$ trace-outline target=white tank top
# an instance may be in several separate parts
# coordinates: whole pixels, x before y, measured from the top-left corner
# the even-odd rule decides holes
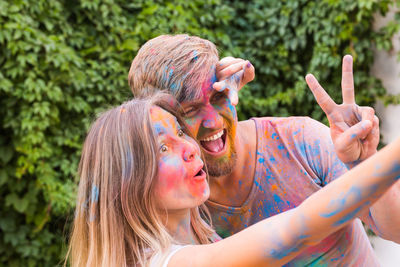
[[[149,267],[167,267],[168,264],[172,256],[181,249],[188,246],[189,245],[172,245],[170,248],[169,252],[166,254],[157,253],[151,258]]]

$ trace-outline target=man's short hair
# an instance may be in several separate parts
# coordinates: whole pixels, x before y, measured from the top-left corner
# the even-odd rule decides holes
[[[184,34],[178,35],[162,35],[150,40],[143,45],[138,52],[131,65],[128,78],[130,87],[135,97],[145,96],[150,95],[159,90],[165,90],[176,97],[179,102],[183,102],[197,99],[200,95],[200,90],[202,83],[211,77],[215,71],[215,66],[218,61],[218,52],[214,44],[207,40],[197,37]]]

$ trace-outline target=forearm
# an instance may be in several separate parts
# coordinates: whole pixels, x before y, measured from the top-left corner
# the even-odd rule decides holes
[[[367,211],[369,206],[379,198],[400,176],[400,160],[394,161],[400,153],[400,139],[388,146],[380,152],[315,193],[294,209],[277,215],[262,221],[228,238],[214,244],[209,245],[202,253],[192,252],[191,259],[200,258],[203,265],[208,265],[206,263],[218,266],[280,266],[290,261],[308,247],[319,242],[327,236],[345,225],[363,212]],[[192,266],[202,266],[194,264]]]

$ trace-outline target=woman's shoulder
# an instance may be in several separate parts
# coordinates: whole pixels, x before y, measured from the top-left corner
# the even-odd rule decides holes
[[[150,262],[149,267],[167,267],[168,264],[172,256],[181,249],[190,245],[179,245],[173,244],[164,252],[158,252],[154,253],[150,260]]]

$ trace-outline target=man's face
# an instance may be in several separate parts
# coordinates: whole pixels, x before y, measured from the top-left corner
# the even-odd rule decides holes
[[[201,148],[206,160],[208,170],[210,175],[216,177],[226,175],[231,173],[236,161],[236,151],[234,146],[237,124],[237,117],[236,110],[225,93],[214,90],[212,86],[216,79],[215,73],[213,76],[204,82],[202,85],[200,98],[187,102],[181,103],[185,113],[185,120],[192,135],[199,141]]]

